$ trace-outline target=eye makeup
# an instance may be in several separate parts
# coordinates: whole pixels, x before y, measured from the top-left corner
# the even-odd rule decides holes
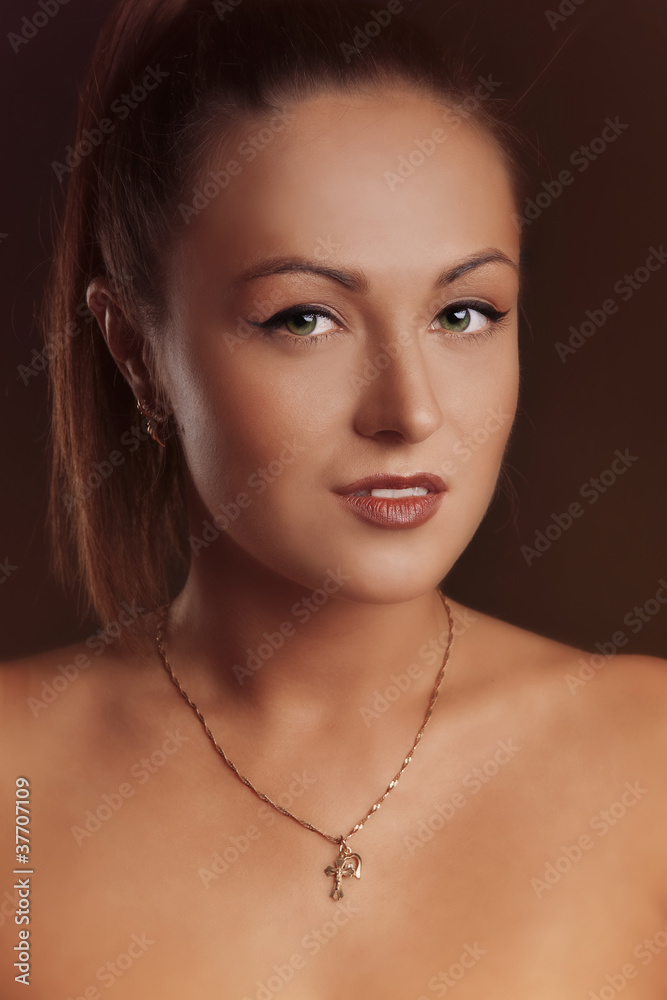
[[[448,339],[474,341],[478,342],[493,335],[496,329],[512,310],[501,312],[482,300],[474,299],[460,299],[441,309],[432,323],[439,323],[438,332],[443,332]],[[338,320],[327,309],[311,304],[299,304],[279,311],[264,321],[249,321],[251,325],[261,330],[263,334],[285,341],[313,344],[329,340],[339,335],[341,329],[315,334],[318,321],[322,318],[338,325]],[[281,332],[284,326],[289,332]]]

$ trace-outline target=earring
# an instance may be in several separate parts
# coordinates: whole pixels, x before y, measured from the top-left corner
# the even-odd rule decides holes
[[[166,419],[155,410],[151,408],[148,400],[143,397],[137,401],[137,407],[140,412],[147,420],[147,430],[152,439],[158,443],[161,447],[165,447],[165,444],[157,434],[157,427]]]

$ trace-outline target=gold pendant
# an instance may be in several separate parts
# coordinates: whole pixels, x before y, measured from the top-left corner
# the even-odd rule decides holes
[[[325,874],[334,878],[334,885],[330,894],[333,900],[336,901],[342,898],[343,892],[341,885],[342,878],[355,876],[359,880],[361,873],[361,859],[359,855],[352,852],[345,843],[343,837],[340,837],[339,854],[334,863],[323,870]]]

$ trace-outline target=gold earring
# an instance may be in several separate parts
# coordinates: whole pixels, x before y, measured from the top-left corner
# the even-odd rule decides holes
[[[158,426],[166,419],[155,410],[151,408],[148,400],[143,397],[137,401],[137,407],[140,412],[146,419],[148,432],[152,439],[158,443],[161,447],[165,447],[164,441],[158,436],[157,431]]]

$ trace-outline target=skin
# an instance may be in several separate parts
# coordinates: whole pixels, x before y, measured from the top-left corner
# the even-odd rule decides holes
[[[364,96],[324,95],[296,106],[290,126],[192,223],[170,259],[169,321],[160,332],[144,331],[152,351],[133,349],[128,326],[101,278],[88,295],[113,356],[136,394],[151,397],[158,379],[175,416],[188,464],[190,533],[203,539],[203,524],[245,492],[252,499],[213,541],[199,546],[185,587],[171,607],[165,642],[170,662],[233,761],[261,789],[328,834],[346,832],[362,818],[396,773],[420,726],[442,657],[448,619],[435,589],[469,542],[493,495],[517,402],[518,241],[509,182],[501,157],[485,137],[464,122],[393,192],[384,174],[443,122],[443,109],[433,100],[398,88]],[[30,702],[86,644],[7,665],[2,672],[4,788],[25,773],[33,784],[35,980],[47,996],[77,996],[113,985],[115,997],[257,997],[271,976],[283,976],[267,988],[287,998],[434,997],[456,986],[458,997],[567,999],[599,993],[611,975],[625,976],[624,997],[654,1000],[666,978],[667,954],[653,938],[667,927],[664,767],[665,663],[650,657],[615,656],[588,683],[570,687],[587,655],[451,602],[456,632],[439,699],[414,759],[380,810],[349,843],[362,857],[362,878],[344,880],[344,900],[335,904],[323,868],[334,861],[337,848],[261,803],[217,758],[193,712],[175,692],[151,644],[141,656],[112,643],[52,704],[36,710]],[[449,488],[439,512],[421,527],[390,532],[359,521],[336,502],[332,489],[374,472],[438,472]],[[316,328],[335,335],[316,344],[289,342],[237,324],[308,303],[334,314]],[[486,338],[456,340],[434,322],[443,309],[470,297],[509,314]],[[310,260],[365,279],[365,291],[303,270],[241,281],[239,275],[276,256]],[[241,684],[235,667],[287,622],[294,632]],[[322,587],[328,571],[342,574],[340,585],[304,624],[292,609]],[[485,426],[490,410],[504,415],[486,442],[464,461],[456,444]],[[126,971],[95,972],[128,950],[133,932],[152,941]],[[302,448],[259,493],[251,478],[280,457],[286,441]],[[123,800],[96,832],[75,832],[113,791]],[[492,252],[507,259],[487,262],[436,288],[438,276]],[[396,700],[376,700],[412,662],[418,666]],[[3,830],[2,857],[13,858],[12,830]],[[13,932],[3,942],[3,969],[11,966]]]

